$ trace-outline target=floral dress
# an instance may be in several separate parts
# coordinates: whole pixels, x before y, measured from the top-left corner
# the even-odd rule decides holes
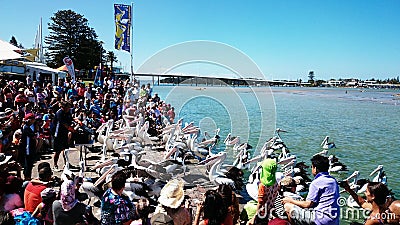
[[[131,202],[127,196],[121,196],[113,193],[111,188],[104,193],[101,204],[101,224],[104,225],[116,224],[120,225],[127,221],[136,219],[136,213],[135,205]]]

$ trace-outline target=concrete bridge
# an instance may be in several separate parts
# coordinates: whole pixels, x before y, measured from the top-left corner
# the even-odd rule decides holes
[[[236,78],[208,76],[192,75],[165,74],[134,74],[135,77],[146,77],[151,78],[153,85],[159,85],[166,84],[179,85],[181,84],[195,86],[201,85],[212,86],[268,86],[307,86],[311,84],[297,81],[277,80],[271,80],[252,78]],[[117,77],[120,76],[130,77],[130,74],[116,74]]]

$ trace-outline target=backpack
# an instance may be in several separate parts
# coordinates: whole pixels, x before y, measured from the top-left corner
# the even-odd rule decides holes
[[[32,216],[29,212],[26,211],[18,215],[15,215],[14,217],[15,225],[41,225],[41,222],[37,219],[33,217]]]

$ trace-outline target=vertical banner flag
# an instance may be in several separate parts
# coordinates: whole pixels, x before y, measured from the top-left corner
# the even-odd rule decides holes
[[[131,18],[131,6],[129,5],[118,4],[114,4],[115,18],[115,25],[116,29],[115,34],[115,49],[122,50],[124,50],[130,52],[130,40]]]
[[[71,59],[68,56],[64,58],[63,61],[67,68],[68,72],[70,75],[72,79],[72,82],[75,83],[75,72],[73,63]]]

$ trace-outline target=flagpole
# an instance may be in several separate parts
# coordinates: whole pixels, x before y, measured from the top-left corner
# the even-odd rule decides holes
[[[42,25],[42,16],[40,19],[40,49],[39,62],[42,63],[43,63],[43,45],[42,30],[43,32]]]
[[[131,4],[131,38],[130,42],[131,42],[130,48],[131,60],[131,79],[132,85],[134,85],[134,81],[135,77],[134,71],[133,54],[133,33],[134,35],[133,29],[134,25],[133,27],[134,20],[133,18],[134,14],[133,12],[134,8],[133,1]],[[132,78],[133,75],[133,80]]]

